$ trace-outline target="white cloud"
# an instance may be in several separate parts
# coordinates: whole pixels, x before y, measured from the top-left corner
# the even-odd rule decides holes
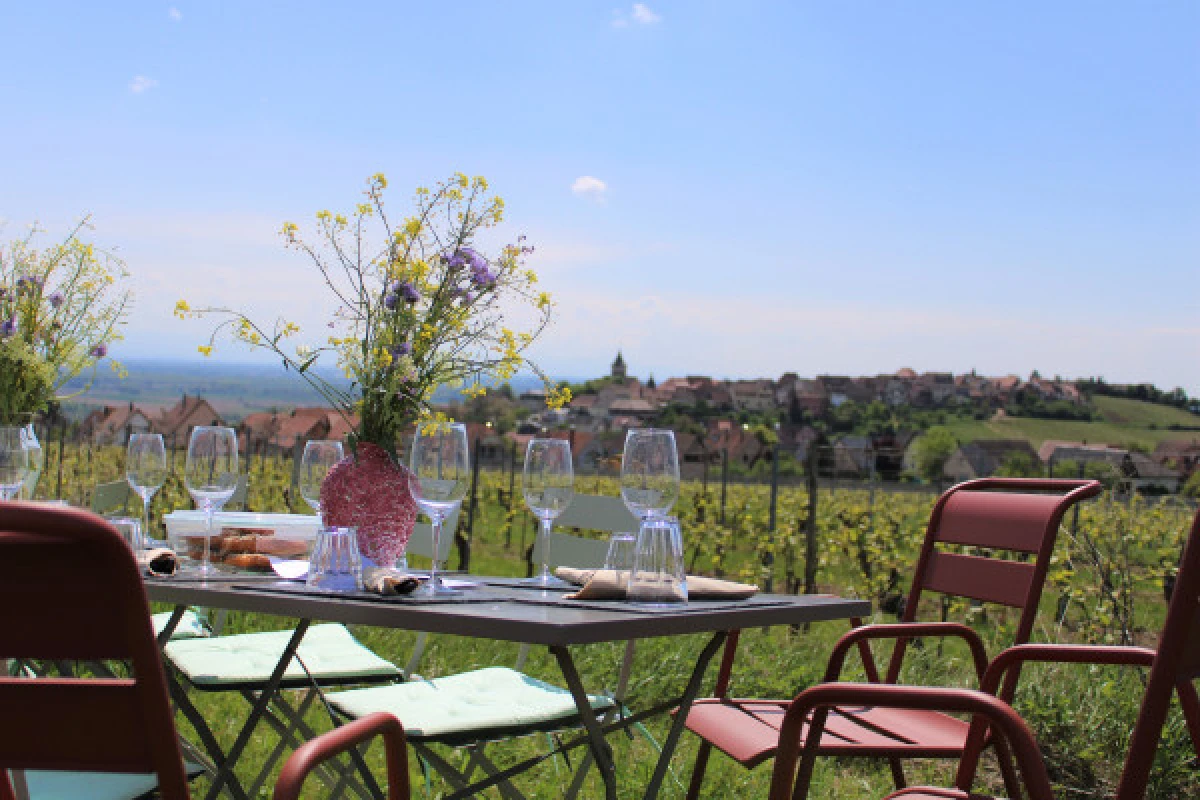
[[[578,196],[589,197],[598,201],[603,199],[608,188],[605,182],[593,176],[584,175],[577,178],[571,186],[571,191]]]
[[[139,94],[158,86],[158,81],[143,75],[138,75],[129,83],[129,88],[132,93]]]
[[[619,9],[613,11],[612,28],[621,29],[629,27],[631,23],[645,26],[654,25],[661,21],[662,17],[643,3],[634,3],[629,13]]]
[[[642,25],[650,25],[661,21],[661,16],[653,11],[643,3],[634,3],[632,9],[632,16],[633,20]]]
[[[181,21],[183,16],[181,12],[178,8],[173,7],[169,9],[168,14],[169,18],[174,21],[177,22]]]

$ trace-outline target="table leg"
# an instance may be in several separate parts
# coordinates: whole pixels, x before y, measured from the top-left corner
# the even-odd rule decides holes
[[[568,648],[561,646],[551,646],[550,650],[555,656],[568,687],[576,704],[580,717],[589,737],[589,746],[605,784],[605,792],[606,800],[616,800],[616,782],[615,769],[608,744],[605,740],[603,731],[592,707]]]
[[[667,773],[673,753],[685,726],[687,715],[700,689],[706,669],[727,636],[726,632],[718,631],[702,651],[684,692],[680,699],[679,705],[670,730],[664,742],[660,756],[650,783],[644,796],[648,798],[655,798]]]
[[[214,779],[205,800],[216,800],[226,781],[236,785],[237,779],[233,771],[237,761],[250,740],[254,729],[278,690],[287,668],[290,664],[311,621],[303,618],[297,626],[270,678],[262,690],[246,722],[226,757]]]

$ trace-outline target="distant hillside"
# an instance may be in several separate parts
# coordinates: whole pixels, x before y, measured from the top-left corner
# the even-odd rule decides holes
[[[145,408],[161,408],[175,404],[183,394],[204,396],[223,415],[235,420],[255,411],[302,406],[325,405],[324,400],[299,376],[273,364],[253,365],[214,362],[188,363],[140,361],[125,363],[129,374],[123,380],[110,370],[101,368],[89,392],[67,403],[66,412],[73,416],[82,416],[93,407],[133,403]],[[517,393],[541,385],[535,377],[518,376],[510,382]],[[433,400],[439,403],[452,402],[460,397],[457,391],[442,387]],[[348,383],[334,371],[326,370],[321,375],[344,386]]]
[[[1004,417],[983,421],[952,420],[946,425],[960,441],[994,438],[1024,438],[1036,448],[1048,439],[1132,446],[1151,451],[1162,441],[1176,439],[1200,439],[1200,416],[1173,407],[1124,398],[1108,397],[1093,397],[1092,402],[1103,419],[1087,422],[1054,420],[1018,417]]]

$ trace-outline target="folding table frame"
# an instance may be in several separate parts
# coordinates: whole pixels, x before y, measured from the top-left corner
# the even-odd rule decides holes
[[[684,727],[687,712],[699,692],[706,669],[730,630],[787,625],[864,616],[871,611],[868,602],[827,596],[762,596],[746,604],[697,604],[647,613],[623,607],[616,603],[539,604],[528,590],[492,586],[485,589],[486,602],[448,603],[422,603],[406,599],[395,601],[281,591],[264,582],[248,586],[173,582],[169,579],[146,579],[146,590],[151,601],[174,604],[179,615],[188,604],[293,617],[301,620],[266,689],[258,697],[251,711],[251,721],[258,722],[280,686],[282,677],[311,619],[527,643],[549,647],[575,702],[585,732],[547,754],[540,754],[454,792],[450,797],[466,797],[508,779],[559,752],[586,745],[601,774],[608,800],[616,799],[616,769],[605,736],[675,707],[679,709],[668,734],[644,797],[656,797]],[[680,697],[604,724],[593,711],[570,649],[580,645],[702,633],[710,634]],[[211,754],[228,782],[250,736],[246,730],[227,754],[215,749]],[[376,785],[368,788],[382,797]]]

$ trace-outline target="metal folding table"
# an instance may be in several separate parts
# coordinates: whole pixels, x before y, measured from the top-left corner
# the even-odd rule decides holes
[[[684,727],[685,716],[698,693],[707,667],[729,632],[746,628],[788,625],[865,616],[871,611],[868,602],[821,595],[762,595],[740,602],[694,602],[676,608],[644,609],[617,602],[577,602],[561,600],[561,593],[545,593],[504,585],[504,579],[472,578],[484,584],[477,601],[457,603],[423,603],[414,599],[306,593],[295,584],[209,582],[147,578],[146,587],[149,600],[176,605],[176,618],[190,605],[254,612],[301,619],[280,659],[267,690],[262,692],[243,731],[228,753],[211,753],[220,770],[209,796],[215,798],[224,782],[238,783],[232,771],[258,719],[263,715],[311,620],[317,620],[545,645],[553,654],[575,702],[586,733],[578,744],[587,744],[603,778],[609,800],[616,798],[616,773],[604,735],[667,707],[679,707],[644,797],[656,797]],[[680,696],[656,708],[606,726],[595,715],[569,648],[588,644],[700,633],[711,634]],[[498,782],[494,776],[452,796],[466,795]],[[159,641],[166,643],[173,626],[168,626]]]

